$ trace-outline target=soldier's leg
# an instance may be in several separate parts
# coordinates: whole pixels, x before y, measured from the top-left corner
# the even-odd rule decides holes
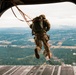
[[[48,42],[48,40],[49,40],[47,35],[44,35],[43,39],[44,49],[45,47],[44,55],[49,57],[50,59],[52,55],[52,53],[50,51],[50,46]]]
[[[39,53],[40,49],[41,51],[42,45],[42,41],[40,40],[36,37],[34,38],[36,46],[35,51],[35,55],[38,60],[40,58]]]
[[[50,59],[51,58],[50,51],[50,49],[48,45],[50,45],[46,42],[44,45],[45,50],[44,51],[45,58],[47,55]]]

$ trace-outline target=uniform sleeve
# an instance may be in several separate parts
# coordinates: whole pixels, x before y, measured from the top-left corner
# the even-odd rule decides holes
[[[51,26],[48,20],[47,21],[46,19],[44,24],[46,25],[46,31],[49,31],[51,27]]]
[[[30,27],[32,30],[32,25],[34,24],[31,24]]]

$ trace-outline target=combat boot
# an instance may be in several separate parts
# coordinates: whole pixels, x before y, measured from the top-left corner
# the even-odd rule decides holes
[[[35,50],[35,56],[38,60],[40,58],[37,48]]]
[[[52,53],[49,52],[51,51],[47,52],[48,51],[44,50],[43,55],[48,59],[50,59],[52,57]]]

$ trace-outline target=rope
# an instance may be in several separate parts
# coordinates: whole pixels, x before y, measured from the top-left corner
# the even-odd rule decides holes
[[[15,6],[24,19],[24,20],[19,19],[14,12],[11,6],[11,9],[15,17],[19,20],[21,21],[24,22],[24,20],[25,20],[28,25],[30,25],[30,23],[28,22],[32,21],[30,17],[24,13],[21,9],[19,9],[19,7],[17,7],[17,6],[13,0],[11,0],[12,4]],[[27,20],[27,18],[30,19],[30,20]],[[27,16],[25,17],[25,16]],[[28,17],[26,18],[26,17]]]

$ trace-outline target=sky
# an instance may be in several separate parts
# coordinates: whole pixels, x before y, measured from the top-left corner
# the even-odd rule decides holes
[[[53,3],[45,4],[31,5],[19,5],[18,7],[26,14],[33,19],[33,18],[42,14],[44,14],[49,22],[50,22],[52,28],[67,27],[67,26],[76,27],[76,5],[70,2],[63,2],[61,3]],[[19,21],[13,14],[11,10],[12,9],[8,9],[7,11],[3,13],[3,14],[0,18],[0,28],[11,27],[29,27],[26,22]],[[13,7],[14,10],[18,18],[23,19],[23,18],[15,7]]]

